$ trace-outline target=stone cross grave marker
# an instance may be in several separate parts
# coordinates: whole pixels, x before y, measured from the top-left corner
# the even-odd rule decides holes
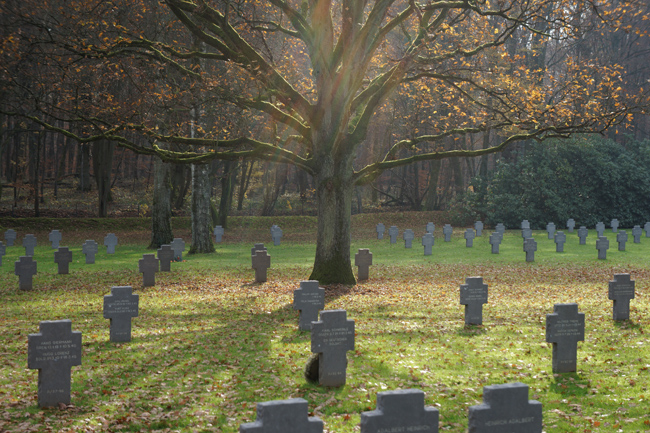
[[[54,254],[54,261],[58,266],[58,274],[69,274],[69,265],[72,261],[72,252],[66,247],[59,247],[57,251]]]
[[[409,229],[405,229],[403,233],[403,239],[405,242],[405,248],[412,248],[412,242],[414,238],[414,234],[413,230]]]
[[[553,240],[556,229],[556,227],[554,223],[553,222],[549,222],[546,227],[547,233],[548,235],[548,239]]]
[[[224,234],[224,228],[220,225],[216,225],[214,229],[213,233],[215,237],[215,241],[216,243],[220,243],[222,242],[222,238]]]
[[[267,281],[267,270],[270,266],[271,258],[266,250],[262,250],[260,251],[256,251],[252,258],[252,267],[255,271],[255,281],[258,283],[262,283]]]
[[[25,255],[28,256],[33,256],[34,254],[34,250],[37,245],[37,241],[36,237],[32,234],[27,234],[24,238],[22,244],[25,249]]]
[[[58,230],[52,230],[49,234],[48,238],[51,243],[52,250],[53,249],[57,249],[59,248],[59,244],[62,238],[62,233]]]
[[[546,323],[546,341],[553,344],[553,350],[552,369],[554,373],[576,372],[577,368],[577,345],[578,341],[584,341],[585,317],[584,313],[578,313],[578,304],[574,303],[566,304],[554,304],[554,313],[547,314]]]
[[[527,384],[518,383],[484,386],[483,391],[483,404],[469,407],[468,421],[469,431],[475,433],[541,433],[543,419],[541,402],[533,400],[528,400],[529,388]]]
[[[465,306],[465,325],[482,325],[482,305],[488,302],[488,286],[483,283],[482,277],[467,277],[465,284],[460,285],[460,304]]]
[[[602,237],[604,234],[605,228],[605,224],[602,222],[598,222],[595,227],[597,234],[598,237]]]
[[[376,227],[377,237],[378,241],[379,240],[383,239],[383,237],[385,230],[385,225],[382,223],[378,223]]]
[[[184,252],[185,248],[185,243],[182,238],[174,238],[170,245],[172,248],[174,252],[174,260],[177,261],[182,261],[182,253]]]
[[[613,233],[617,233],[617,232],[619,225],[619,221],[616,219],[612,219],[614,220],[611,220],[610,224]]]
[[[575,225],[575,220],[571,218],[567,220],[566,225],[569,232],[570,233],[572,233],[574,231]]]
[[[103,313],[103,317],[110,320],[110,341],[115,342],[127,342],[131,341],[131,319],[138,316],[139,308],[139,295],[132,293],[132,286],[113,286],[111,289],[111,295],[104,295]]]
[[[596,248],[598,251],[598,259],[601,260],[606,260],[606,255],[609,248],[609,241],[606,237],[602,236],[601,235],[598,239],[596,243]]]
[[[502,237],[503,235],[499,232],[494,232],[490,235],[489,240],[490,245],[491,243],[491,253],[494,254],[499,254],[499,250],[500,244],[502,241]]]
[[[0,267],[2,264],[2,258],[6,253],[6,247],[2,241],[0,241]]]
[[[479,237],[483,236],[482,235],[482,231],[484,227],[482,221],[476,221],[474,225],[474,228],[476,232],[476,236]]]
[[[534,260],[534,256],[535,252],[537,249],[537,244],[534,238],[526,238],[524,241],[523,249],[526,254],[526,261],[529,262],[533,262]]]
[[[255,255],[255,252],[258,251],[267,251],[267,249],[264,245],[263,243],[256,243],[251,249],[251,256]]]
[[[637,244],[641,242],[640,241],[642,234],[642,230],[640,226],[639,225],[635,225],[632,230],[633,240],[633,242]]]
[[[498,223],[495,228],[495,231],[501,234],[502,236],[505,232],[505,225],[502,223]]]
[[[444,242],[450,242],[451,240],[451,236],[453,232],[452,226],[450,224],[445,224],[443,227]]]
[[[361,413],[360,428],[361,433],[413,432],[424,433],[437,433],[439,425],[439,412],[435,407],[424,406],[424,392],[418,389],[407,389],[403,390],[385,391],[377,394],[377,409],[375,410]]]
[[[650,222],[646,222],[643,230],[645,231],[646,237],[650,237]]]
[[[467,228],[464,234],[464,237],[466,241],[466,247],[473,247],[473,240],[475,237],[475,233],[473,229],[469,228]]]
[[[37,262],[33,260],[32,256],[21,256],[19,260],[15,262],[15,275],[19,276],[19,286],[20,290],[31,290],[33,287],[33,275],[37,274]]]
[[[521,235],[524,240],[533,236],[532,233],[532,229],[528,228],[525,228],[521,230]]]
[[[588,235],[588,230],[585,226],[581,226],[578,230],[577,232],[579,239],[579,245],[585,245],[586,243],[586,239]]]
[[[323,423],[318,417],[308,417],[309,411],[308,402],[301,398],[293,398],[293,399],[269,401],[257,404],[257,416],[255,422],[242,424],[240,426],[239,433],[323,433]]]
[[[115,254],[115,249],[118,243],[118,239],[116,235],[113,233],[109,233],[104,239],[104,244],[107,248],[107,254]]]
[[[618,245],[618,250],[621,251],[625,251],[626,245],[628,238],[626,231],[620,231],[619,233],[618,231],[616,238]]]
[[[279,226],[274,226],[271,233],[274,246],[278,246],[281,244],[281,240],[283,233],[283,232]]]
[[[150,287],[155,285],[155,273],[159,271],[160,264],[160,260],[156,258],[154,254],[143,254],[143,258],[138,261],[139,272],[143,274],[143,287]]]
[[[160,262],[160,272],[170,272],[171,268],[170,264],[174,256],[174,252],[170,244],[162,245],[157,251],[157,257]]]
[[[554,236],[554,240],[556,245],[556,252],[564,252],[563,248],[566,241],[566,235],[561,231],[557,231]]]
[[[319,282],[315,280],[300,281],[300,288],[293,291],[293,308],[300,311],[299,322],[299,329],[303,331],[311,331],[312,322],[318,321],[318,312],[323,309],[325,305],[325,301],[324,296],[325,290],[319,286]]]
[[[630,279],[630,274],[614,274],[614,280],[609,282],[609,287],[608,298],[613,301],[613,320],[618,321],[629,320],[629,308],[630,300],[635,298],[635,281]]]
[[[372,264],[372,253],[367,249],[359,249],[355,257],[355,264],[358,268],[358,280],[367,280],[369,277],[369,268]]]
[[[39,325],[39,333],[28,335],[28,369],[38,369],[38,407],[56,407],[60,404],[69,405],[71,398],[71,367],[81,365],[82,335],[80,331],[71,331],[71,320],[41,321]]]
[[[16,231],[12,229],[8,229],[5,233],[5,239],[7,243],[7,246],[13,246],[15,241],[17,237],[17,235]]]
[[[524,229],[530,228],[530,224],[528,220],[523,220],[521,223],[521,227],[522,231]]]
[[[422,238],[421,243],[424,248],[424,254],[425,256],[430,255],[432,255],[432,246],[433,248],[435,242],[435,238],[433,234],[429,232],[427,232]]]
[[[82,252],[85,256],[85,264],[95,264],[95,256],[98,251],[98,243],[93,240],[87,240],[82,246]]]
[[[345,385],[346,379],[347,357],[347,351],[354,350],[355,338],[355,321],[346,319],[346,310],[326,310],[321,312],[320,320],[312,323],[311,340],[311,351],[319,354],[319,382],[321,386],[338,387]]]
[[[430,233],[433,234],[435,230],[435,224],[432,222],[428,222],[425,229],[426,233]]]
[[[398,230],[397,226],[391,226],[389,229],[390,244],[395,244],[398,234]]]

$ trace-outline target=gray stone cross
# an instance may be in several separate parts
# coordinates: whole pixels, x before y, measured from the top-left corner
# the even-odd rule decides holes
[[[98,251],[98,243],[93,240],[87,240],[82,246],[82,252],[85,256],[85,264],[95,264],[95,256]]]
[[[379,240],[383,239],[383,237],[385,230],[385,225],[382,223],[378,223],[376,227],[377,237],[378,241]]]
[[[281,240],[283,233],[283,232],[279,226],[273,226],[272,229],[271,235],[274,246],[278,246],[281,244]]]
[[[104,244],[107,248],[107,254],[115,254],[115,249],[118,243],[118,239],[116,235],[113,233],[109,233],[104,239]]]
[[[174,260],[177,261],[182,261],[182,253],[184,252],[185,248],[185,243],[182,238],[174,238],[170,245],[174,251]]]
[[[5,233],[4,237],[7,243],[7,246],[13,246],[15,241],[17,237],[17,235],[16,231],[12,229],[8,229]]]
[[[432,255],[432,246],[433,248],[435,242],[435,238],[433,234],[429,232],[427,232],[422,238],[421,243],[423,247],[424,245],[424,254],[425,256]]]
[[[556,252],[563,252],[564,245],[566,241],[566,235],[561,231],[559,231],[555,233],[554,237],[554,241],[556,245]]]
[[[466,241],[466,247],[473,247],[473,240],[475,237],[475,233],[473,229],[469,228],[467,228],[464,234],[464,237]]]
[[[72,261],[72,252],[66,247],[59,247],[57,251],[54,254],[54,261],[58,266],[58,274],[69,274],[69,265]]]
[[[398,230],[397,226],[391,226],[389,229],[390,244],[395,244],[398,234]]]
[[[609,282],[608,298],[613,301],[613,320],[617,321],[628,320],[630,315],[629,308],[630,300],[635,298],[635,281],[630,279],[630,274],[614,274],[614,280]]]
[[[157,251],[157,257],[160,262],[160,272],[170,272],[171,268],[170,264],[174,257],[174,252],[171,245],[166,244],[161,246]]]
[[[586,239],[588,235],[588,230],[585,226],[581,226],[578,230],[577,232],[579,239],[579,245],[585,245],[586,243]]]
[[[127,342],[131,341],[132,328],[131,319],[138,316],[139,310],[139,295],[132,293],[132,286],[113,286],[111,289],[111,295],[104,295],[103,313],[103,317],[110,320],[110,341],[115,342]]]
[[[650,237],[650,222],[646,222],[643,230],[645,231],[646,237]]]
[[[610,224],[613,233],[617,233],[617,232],[619,225],[619,221],[616,219],[612,219],[614,220],[611,220]]]
[[[258,251],[267,251],[267,249],[264,245],[263,243],[256,243],[251,249],[251,256],[255,255],[255,252]]]
[[[425,229],[426,233],[430,233],[433,234],[435,230],[435,224],[432,222],[428,222]]]
[[[488,303],[488,286],[483,283],[482,277],[467,277],[465,284],[460,285],[460,304],[465,306],[465,325],[482,325],[482,305]]]
[[[439,424],[439,412],[435,407],[424,406],[424,392],[418,389],[407,389],[403,390],[385,391],[377,394],[377,409],[375,410],[361,413],[360,428],[360,433],[414,432],[429,433],[437,433]]]
[[[553,240],[556,229],[556,227],[554,223],[553,222],[549,222],[546,227],[547,233],[548,235],[548,239]]]
[[[38,407],[56,407],[60,404],[69,405],[71,398],[71,367],[81,365],[82,336],[80,331],[71,331],[71,320],[59,320],[55,321],[41,321],[39,325],[39,333],[28,335],[28,369],[38,369]]]
[[[528,220],[523,220],[521,223],[521,227],[519,227],[523,230],[524,229],[530,228],[530,224]]]
[[[323,309],[325,305],[325,301],[324,296],[325,290],[319,286],[319,282],[315,280],[300,281],[300,288],[293,291],[293,308],[300,311],[299,322],[299,329],[303,331],[311,331],[312,322],[318,321],[318,312]]]
[[[49,234],[48,238],[51,243],[52,250],[53,249],[57,249],[59,248],[59,244],[62,238],[62,233],[58,230],[52,230]]]
[[[15,275],[19,276],[19,286],[20,290],[31,290],[33,287],[33,275],[37,275],[37,262],[33,260],[32,256],[21,256],[18,261],[15,262]]]
[[[595,228],[597,233],[597,237],[600,237],[604,235],[605,228],[605,224],[602,222],[598,222]]]
[[[222,242],[222,238],[224,234],[225,230],[224,229],[221,225],[216,225],[214,229],[213,233],[215,237],[215,241],[216,243],[220,243]]]
[[[36,237],[32,234],[27,234],[24,238],[22,244],[25,249],[25,255],[28,256],[33,256],[34,254],[34,250],[37,245],[37,241]]]
[[[451,225],[450,224],[446,224],[443,227],[444,242],[450,242],[453,231],[453,229]]]
[[[495,228],[495,231],[501,234],[502,236],[505,232],[505,225],[502,223],[498,223]]]
[[[485,386],[483,390],[483,404],[469,407],[468,420],[469,432],[476,433],[541,433],[543,417],[542,412],[542,404],[534,400],[528,400],[529,386],[522,383],[515,383]]]
[[[0,267],[2,264],[2,258],[6,253],[6,247],[2,241],[0,241]]]
[[[255,271],[255,281],[258,283],[262,283],[267,281],[267,270],[270,266],[271,262],[271,258],[265,250],[256,251],[252,258],[252,267]]]
[[[502,240],[503,235],[499,232],[494,232],[490,235],[489,240],[490,245],[491,243],[491,253],[494,254],[499,254],[499,250],[500,244]]]
[[[369,277],[369,268],[372,264],[372,253],[367,249],[359,249],[355,257],[355,264],[358,268],[358,280],[367,280]]]
[[[546,323],[546,341],[553,344],[553,352],[552,369],[554,373],[576,372],[577,368],[577,345],[578,341],[584,341],[585,317],[584,313],[578,313],[578,304],[574,303],[567,304],[554,304],[554,313],[547,314]]]
[[[618,245],[618,250],[621,251],[625,251],[626,245],[628,238],[626,231],[620,231],[619,233],[618,231],[616,238]]]
[[[319,382],[321,386],[338,387],[345,385],[346,379],[347,357],[346,351],[354,350],[355,340],[355,324],[353,320],[347,320],[345,310],[326,310],[321,312],[320,320],[312,323],[311,338],[311,351],[319,354]]]
[[[476,221],[474,225],[474,228],[476,232],[476,236],[479,237],[483,236],[482,235],[482,231],[484,227],[482,221]]]
[[[637,244],[641,242],[640,241],[642,234],[642,230],[639,225],[635,225],[632,230],[633,240],[633,242]]]
[[[596,242],[596,248],[598,251],[598,259],[601,260],[606,260],[606,255],[609,248],[609,241],[606,237],[602,236],[600,236]]]
[[[294,399],[269,401],[257,404],[257,417],[255,422],[242,424],[240,426],[239,433],[323,433],[323,423],[318,417],[308,417],[309,410],[307,401],[301,398],[292,398]]]
[[[524,240],[524,242],[523,249],[526,254],[526,261],[529,262],[533,262],[534,260],[534,256],[536,249],[537,251],[537,246],[536,241],[532,238],[528,238]]]
[[[566,225],[569,233],[571,233],[574,231],[575,225],[575,220],[571,218],[567,220]]]
[[[414,238],[414,234],[413,230],[409,229],[405,229],[403,233],[403,239],[405,242],[405,248],[412,248],[412,242]]]
[[[524,240],[533,236],[532,233],[532,229],[528,228],[525,228],[521,230],[521,235]]]
[[[143,274],[143,287],[150,287],[155,285],[155,273],[159,271],[160,265],[160,260],[156,258],[154,254],[143,254],[142,260],[141,258],[138,263],[139,272]]]

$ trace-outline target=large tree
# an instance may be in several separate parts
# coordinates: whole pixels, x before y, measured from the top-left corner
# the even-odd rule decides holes
[[[155,75],[147,84],[134,89],[139,101],[126,108],[98,109],[93,116],[76,116],[94,127],[93,136],[77,137],[69,130],[59,130],[84,142],[108,139],[137,152],[156,155],[169,162],[202,163],[210,159],[237,160],[250,157],[295,165],[315,178],[319,229],[312,278],[325,283],[355,283],[350,260],[350,214],[354,187],[375,180],[383,171],[420,161],[495,153],[518,141],[565,137],[576,132],[599,132],[624,121],[637,108],[648,103],[643,92],[626,93],[618,66],[575,57],[571,49],[573,42],[606,26],[623,27],[624,11],[636,10],[635,1],[499,0],[213,0],[164,0],[168,12],[145,0],[129,2],[114,0],[88,34],[71,25],[67,41],[57,41],[59,54],[84,63],[131,68],[136,76]],[[376,117],[396,94],[407,89],[427,95],[430,106],[426,135],[415,131],[395,140],[384,154],[364,166],[355,166],[355,159]],[[216,122],[215,107],[230,104],[253,112],[258,122],[274,126],[242,133],[227,122]],[[169,108],[200,107],[203,129],[200,135],[191,135],[183,121],[174,125],[165,120]],[[79,23],[104,3],[96,0],[68,3],[56,13],[65,15],[66,22]],[[474,147],[465,146],[467,136],[479,136],[490,131],[491,144]],[[148,135],[151,145],[138,145],[126,131]],[[62,103],[49,101],[37,108],[50,115]],[[152,17],[164,23],[156,32],[144,27]],[[47,117],[30,113],[31,119],[54,129]],[[185,147],[186,151],[174,151],[158,142]],[[507,42],[516,39],[516,50],[508,50]],[[552,57],[555,62],[550,68],[545,60]],[[122,7],[134,12],[126,18]],[[114,104],[99,97],[97,103]],[[541,61],[527,62],[528,57],[536,57]]]

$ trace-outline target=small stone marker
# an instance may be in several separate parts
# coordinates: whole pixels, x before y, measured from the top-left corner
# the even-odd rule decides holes
[[[323,309],[325,305],[325,301],[324,296],[325,290],[319,286],[319,282],[315,280],[300,281],[300,288],[293,291],[293,308],[300,311],[299,322],[299,329],[303,331],[311,331],[312,322],[318,321],[318,312]]]
[[[37,274],[37,262],[33,260],[32,256],[21,256],[19,260],[15,262],[15,275],[19,276],[19,286],[20,290],[32,290],[33,286],[33,275]]]
[[[491,243],[491,250],[492,254],[499,254],[499,250],[500,244],[502,241],[502,237],[503,235],[499,232],[494,232],[490,235],[489,240],[490,245]]]
[[[36,237],[32,234],[28,234],[24,237],[22,245],[25,249],[25,255],[28,256],[33,256],[34,254],[34,249],[37,245],[37,241]]]
[[[398,234],[398,230],[397,226],[391,226],[389,229],[390,244],[395,244]]]
[[[476,236],[479,237],[483,236],[482,235],[482,231],[484,227],[482,221],[476,221],[474,225],[474,228],[476,232]]]
[[[157,251],[157,257],[160,262],[160,272],[170,272],[171,268],[170,264],[174,256],[174,252],[171,246],[167,244],[161,246]]]
[[[72,252],[66,247],[59,247],[57,251],[54,254],[54,261],[58,266],[58,274],[69,274],[69,265],[72,261]]]
[[[412,242],[414,238],[414,234],[413,230],[409,229],[405,229],[403,233],[403,239],[405,242],[405,248],[412,248]]]
[[[242,424],[240,426],[239,433],[323,433],[323,423],[318,417],[308,417],[309,413],[308,402],[301,398],[293,398],[293,399],[269,401],[257,404],[257,417],[255,422]]]
[[[0,241],[0,267],[2,264],[2,258],[6,253],[6,247],[2,241]]]
[[[482,325],[482,305],[488,302],[488,286],[483,283],[482,277],[467,277],[465,284],[460,285],[460,304],[465,306],[465,325]]]
[[[138,264],[139,266],[139,272],[143,274],[143,287],[150,287],[155,285],[155,273],[159,271],[160,264],[160,260],[156,258],[154,254],[143,254],[143,258],[139,260]]]
[[[588,235],[588,230],[585,226],[581,226],[578,230],[577,232],[579,239],[579,245],[585,245],[586,243],[586,239]]]
[[[425,229],[426,233],[430,233],[433,234],[435,230],[435,224],[432,222],[428,222]]]
[[[376,227],[377,237],[378,241],[379,240],[383,239],[383,237],[385,230],[385,225],[382,223],[378,223]]]
[[[630,300],[635,298],[635,281],[630,279],[630,274],[614,274],[614,280],[609,282],[609,287],[608,298],[613,301],[613,320],[618,321],[629,320],[629,306]]]
[[[606,255],[609,248],[609,240],[605,237],[604,236],[600,236],[597,241],[596,244],[596,248],[598,251],[598,259],[601,260],[606,260]]]
[[[274,246],[278,246],[281,244],[281,240],[283,233],[280,227],[278,226],[274,226],[273,225],[271,234]]]
[[[95,264],[95,256],[98,251],[98,243],[93,240],[87,240],[82,246],[82,252],[85,256],[85,264]]]
[[[533,262],[534,260],[534,256],[536,249],[537,251],[537,246],[536,241],[532,238],[528,238],[524,240],[524,242],[523,249],[526,254],[526,261],[529,262]]]
[[[443,227],[444,242],[450,242],[451,240],[451,236],[453,232],[453,229],[451,225],[450,224],[446,224]]]
[[[28,335],[28,369],[38,369],[38,407],[57,407],[61,404],[69,406],[71,398],[71,366],[81,365],[82,334],[78,331],[71,331],[71,320],[41,321],[39,325],[39,333]]]
[[[556,227],[554,223],[553,222],[549,222],[546,227],[546,228],[548,235],[548,239],[553,240],[556,229]]]
[[[347,320],[345,310],[326,310],[321,312],[320,321],[312,322],[311,341],[311,351],[319,354],[319,382],[321,386],[338,387],[345,385],[346,379],[347,357],[346,351],[354,350],[355,338],[355,324],[353,320]]]
[[[642,230],[639,225],[637,225],[633,227],[632,232],[633,238],[633,242],[637,244],[641,242],[640,241],[642,234]]]
[[[605,224],[602,222],[598,222],[595,228],[597,233],[597,237],[602,237],[604,234],[605,228]]]
[[[473,229],[469,228],[467,228],[464,234],[464,237],[466,241],[466,247],[473,247],[473,240],[475,237],[475,233]]]
[[[17,237],[17,235],[16,231],[12,229],[8,229],[5,233],[4,237],[7,243],[6,246],[13,246],[14,242]]]
[[[103,313],[103,317],[110,320],[110,341],[115,342],[127,342],[131,341],[131,317],[138,317],[139,307],[139,295],[132,293],[132,286],[115,286],[111,288],[111,295],[104,295]]]
[[[483,404],[469,407],[468,422],[469,432],[476,433],[541,433],[543,417],[542,412],[542,404],[534,400],[528,400],[529,386],[518,382],[507,384],[484,386],[483,391]]]
[[[521,230],[521,235],[524,240],[533,236],[532,233],[532,229],[528,228],[525,228]]]
[[[617,233],[618,228],[619,226],[619,222],[617,219],[613,219],[610,223],[611,228],[613,233]]]
[[[628,238],[626,231],[621,231],[617,233],[617,237],[616,238],[618,245],[618,250],[621,251],[625,251],[626,245]]]
[[[566,241],[566,235],[561,231],[557,231],[554,236],[554,240],[556,245],[556,252],[564,252],[563,248]]]
[[[502,223],[498,223],[495,228],[495,231],[501,234],[502,236],[505,232],[505,225]]]
[[[530,228],[530,224],[528,220],[523,220],[521,223],[521,229],[528,229]]]
[[[107,254],[115,254],[115,249],[118,243],[118,239],[116,235],[112,233],[109,233],[104,239],[104,244],[107,248]]]
[[[424,405],[424,392],[417,389],[407,389],[381,392],[377,394],[377,409],[375,410],[361,413],[360,428],[360,433],[416,432],[427,433],[437,433],[439,429],[439,411],[435,408]]]
[[[177,261],[182,261],[182,253],[184,252],[185,248],[185,243],[182,238],[174,238],[174,239],[170,245],[172,248],[174,252],[174,260]]]
[[[251,256],[255,255],[255,252],[258,251],[267,251],[267,249],[264,245],[263,243],[257,243],[253,245],[255,246],[251,248]]]
[[[646,222],[643,230],[645,231],[646,237],[650,237],[650,222]]]
[[[424,245],[424,254],[425,256],[430,255],[432,255],[432,246],[433,248],[435,242],[435,238],[433,234],[431,232],[427,232],[422,238],[421,243],[423,247]]]
[[[215,226],[213,233],[215,237],[215,241],[216,243],[220,243],[222,242],[222,238],[224,234],[224,228],[220,225],[216,225],[218,226]]]
[[[255,269],[255,282],[262,283],[267,281],[267,270],[270,266],[270,262],[271,258],[265,250],[256,251],[252,258],[252,268]]]
[[[367,280],[369,277],[369,268],[372,264],[372,253],[367,249],[359,249],[357,254],[355,256],[355,264],[358,268],[358,280]]]
[[[52,230],[49,234],[48,238],[51,243],[52,250],[53,249],[57,249],[59,248],[59,244],[62,238],[61,232],[58,230]]]
[[[578,341],[584,341],[585,317],[584,313],[578,313],[578,304],[574,303],[566,304],[554,304],[554,313],[547,314],[546,323],[546,341],[553,344],[553,352],[552,369],[554,373],[575,372],[577,369],[577,345]]]
[[[575,225],[575,220],[571,218],[567,220],[566,225],[569,232],[570,233],[572,233],[574,231]]]

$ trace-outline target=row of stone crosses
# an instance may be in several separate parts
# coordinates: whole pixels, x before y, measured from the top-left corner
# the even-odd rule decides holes
[[[319,384],[328,387],[341,387],[346,383],[347,353],[355,348],[355,322],[348,319],[346,310],[325,310],[325,292],[316,281],[301,281],[299,288],[294,291],[293,308],[299,311],[298,329],[311,332],[311,351],[317,355],[313,364],[305,368],[305,378],[315,375]],[[28,368],[38,369],[38,403],[41,408],[70,404],[71,366],[81,365],[81,332],[72,330],[71,320],[40,321],[40,332],[28,336]],[[480,432],[500,431],[507,426],[508,432],[542,432],[542,403],[528,400],[528,386],[520,383],[484,386],[483,404],[469,408],[469,431]],[[438,432],[438,409],[424,407],[424,392],[412,389],[379,393],[377,397],[377,410],[361,414],[361,432]],[[546,317],[546,341],[553,344],[553,373],[573,372],[577,370],[577,343],[584,340],[585,314],[578,312],[578,304],[554,304],[554,312]],[[308,418],[307,402],[301,398],[258,403],[257,421],[240,425],[240,432],[323,432],[323,423],[316,418]],[[131,319],[139,315],[139,295],[133,294],[130,286],[111,287],[111,294],[104,296],[103,317],[110,320],[110,342],[131,342]],[[460,304],[465,306],[465,324],[482,325],[482,305],[488,302],[488,288],[481,277],[469,277],[460,287]],[[616,274],[609,284],[609,299],[614,301],[613,320],[629,320],[629,301],[635,297],[635,283],[628,274]]]

